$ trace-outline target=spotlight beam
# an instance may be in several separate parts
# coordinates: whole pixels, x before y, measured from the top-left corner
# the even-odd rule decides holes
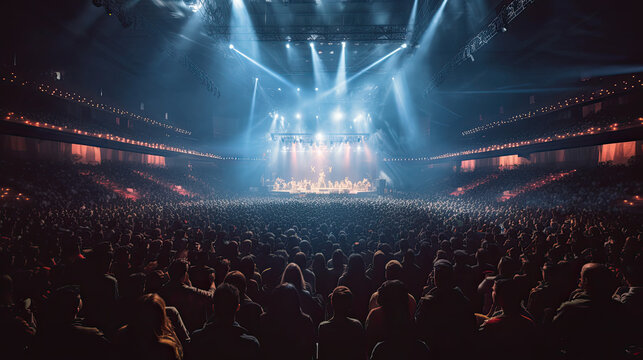
[[[240,51],[236,48],[235,47],[231,47],[231,49],[264,71],[276,79],[287,85],[292,88],[295,88],[295,86],[287,80],[270,69],[263,65],[258,62],[247,55]]]
[[[343,82],[336,84],[336,86],[328,90],[321,95],[323,97],[327,96],[332,93],[336,91],[339,87],[344,87],[350,82],[354,80],[362,75],[371,69],[397,53],[404,49],[401,47],[399,47],[394,50],[366,67],[350,77]]]
[[[311,50],[311,54],[313,69],[314,78],[315,84],[315,88],[325,87],[324,71],[322,62],[317,52],[313,43],[312,42],[310,46]]]
[[[346,43],[342,41],[342,48],[338,66],[338,69],[336,77],[336,96],[343,96],[346,92],[346,60],[345,62],[346,56]]]
[[[257,91],[258,83],[259,78],[257,77],[255,78],[253,94],[251,104],[249,118],[249,124],[248,128],[249,130],[252,126],[254,115],[256,100]]]

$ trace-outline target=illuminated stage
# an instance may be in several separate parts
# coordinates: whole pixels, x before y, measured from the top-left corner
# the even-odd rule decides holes
[[[347,194],[354,195],[375,192],[376,188],[369,180],[365,178],[357,182],[353,182],[347,178],[340,181],[325,181],[325,173],[322,171],[316,181],[303,180],[299,181],[292,180],[288,182],[282,179],[277,178],[274,183],[271,191],[277,193],[300,194]]]
[[[367,134],[362,133],[326,134],[272,134],[274,148],[269,153],[265,179],[269,179],[264,184],[272,193],[293,194],[343,194],[352,195],[372,193],[377,191],[374,180],[378,177],[378,165]]]

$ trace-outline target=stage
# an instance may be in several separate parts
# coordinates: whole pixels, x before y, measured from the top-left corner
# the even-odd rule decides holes
[[[274,189],[269,192],[273,193],[278,194],[284,194],[297,195],[301,194],[328,195],[335,195],[339,194],[346,195],[356,195],[375,194],[377,190],[356,190],[344,189],[324,188],[315,189],[307,190],[306,189],[274,190]]]

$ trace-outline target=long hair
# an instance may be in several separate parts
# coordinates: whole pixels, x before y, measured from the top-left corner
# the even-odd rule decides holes
[[[293,263],[289,263],[286,267],[282,275],[281,284],[290,283],[299,291],[305,290],[305,282],[300,268],[297,264]]]
[[[183,356],[183,350],[180,342],[166,313],[166,305],[164,301],[158,294],[150,293],[140,297],[137,302],[137,312],[129,327],[138,335],[140,340],[160,343],[170,345],[174,350],[176,355],[180,360]]]
[[[290,283],[282,283],[275,288],[272,293],[270,305],[267,314],[279,319],[292,319],[302,315],[303,313],[301,309],[299,294],[295,286]]]

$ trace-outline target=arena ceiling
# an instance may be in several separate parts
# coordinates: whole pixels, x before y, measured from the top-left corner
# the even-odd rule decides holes
[[[535,0],[524,13],[474,55],[474,61],[467,61],[454,68],[429,94],[424,92],[435,76],[472,37],[485,27],[507,0],[448,0],[429,47],[422,43],[422,37],[441,3],[437,0],[418,0],[415,27],[408,28],[413,0],[244,0],[244,4],[254,32],[243,30],[243,23],[230,23],[233,1],[209,1],[197,12],[192,11],[193,1],[173,0],[107,0],[97,7],[87,0],[70,0],[62,2],[14,2],[3,5],[2,63],[41,76],[53,70],[64,70],[68,86],[90,94],[102,93],[126,107],[135,109],[144,101],[149,112],[179,114],[174,120],[201,133],[233,134],[241,106],[233,101],[252,92],[253,80],[263,72],[227,49],[231,41],[255,54],[263,65],[292,82],[310,87],[311,55],[306,47],[309,40],[317,43],[320,59],[328,69],[335,69],[338,59],[338,41],[349,41],[351,46],[346,62],[347,74],[359,71],[402,43],[409,43],[409,49],[385,66],[373,68],[354,94],[361,101],[371,101],[384,115],[392,105],[381,100],[387,89],[379,83],[404,66],[413,81],[409,82],[409,102],[417,109],[420,119],[429,118],[434,129],[459,130],[473,125],[480,114],[495,112],[502,105],[507,111],[524,105],[529,95],[535,94],[544,101],[574,87],[580,78],[640,70],[643,60],[636,14],[628,5],[595,0],[571,1]],[[290,100],[276,91],[280,83],[266,80],[264,84],[266,110]],[[289,41],[298,52],[297,61],[286,61],[288,54],[284,44]],[[208,89],[204,76],[218,91]]]

